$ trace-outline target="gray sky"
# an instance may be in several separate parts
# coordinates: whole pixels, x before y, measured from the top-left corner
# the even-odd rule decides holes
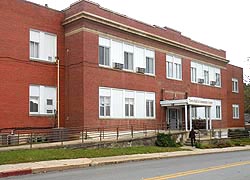
[[[230,60],[230,63],[237,66],[244,67],[244,73],[250,76],[250,62],[247,62],[247,58],[250,57],[250,0],[149,0],[128,0],[124,1],[120,0],[91,0],[106,8],[152,25],[165,26],[178,30],[184,35],[194,40],[216,48],[225,50],[227,53],[227,59]],[[50,7],[59,10],[69,7],[71,3],[78,1],[76,0],[28,0],[42,5],[46,4]]]

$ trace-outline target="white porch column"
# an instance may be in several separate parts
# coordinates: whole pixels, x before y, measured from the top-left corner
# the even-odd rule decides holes
[[[185,104],[185,131],[189,130],[188,129],[188,117],[187,108],[187,104]]]
[[[190,107],[189,115],[190,119],[190,132],[192,128],[192,105],[188,106]]]
[[[212,128],[212,124],[211,111],[211,107],[207,108],[209,109],[209,117],[210,127],[210,131]]]
[[[205,112],[206,116],[206,130],[208,130],[208,117],[211,115],[209,114],[208,116],[209,110],[208,108],[210,107],[205,107],[206,114]]]

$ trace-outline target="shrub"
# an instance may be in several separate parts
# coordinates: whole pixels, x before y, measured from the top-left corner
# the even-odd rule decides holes
[[[158,146],[163,147],[176,147],[178,146],[175,141],[172,135],[170,134],[158,133],[156,143],[154,143]]]

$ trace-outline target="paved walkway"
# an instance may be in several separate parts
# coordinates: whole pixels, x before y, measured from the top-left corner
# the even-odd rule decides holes
[[[68,169],[78,168],[82,168],[92,166],[96,166],[115,163],[121,163],[126,162],[137,161],[157,159],[186,156],[206,154],[215,153],[229,152],[238,151],[245,151],[250,150],[250,145],[242,147],[219,148],[213,149],[198,149],[184,146],[183,148],[187,149],[191,149],[191,151],[185,151],[169,152],[161,153],[143,154],[127,155],[110,157],[92,158],[83,158],[77,159],[59,160],[45,161],[30,163],[13,164],[5,165],[0,165],[0,178],[4,177],[22,175],[36,173],[40,173],[54,171],[60,171]]]

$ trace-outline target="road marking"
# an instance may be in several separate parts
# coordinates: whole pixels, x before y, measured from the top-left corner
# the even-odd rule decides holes
[[[228,164],[217,166],[210,167],[206,168],[193,170],[181,172],[167,175],[154,177],[152,178],[147,178],[143,180],[163,180],[175,178],[189,175],[197,174],[205,172],[213,171],[223,169],[239,166],[246,165],[250,165],[250,161],[241,161],[243,162],[239,162]]]

